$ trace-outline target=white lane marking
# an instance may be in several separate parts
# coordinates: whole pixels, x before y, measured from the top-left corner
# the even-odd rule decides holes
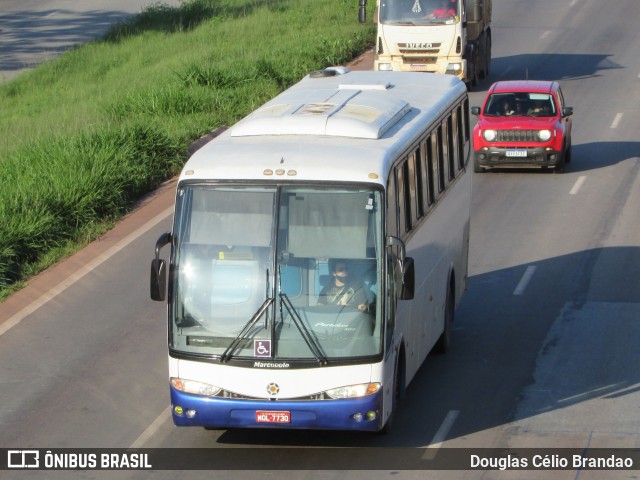
[[[453,425],[459,414],[459,410],[452,410],[449,411],[438,430],[431,441],[430,445],[426,447],[432,449],[437,449],[441,447]]]
[[[523,294],[531,279],[537,268],[538,267],[534,265],[530,265],[532,266],[528,266],[520,281],[514,290],[513,295],[521,295]]]
[[[546,30],[548,31],[543,32],[540,37],[540,39],[543,39],[550,35],[552,33],[551,30]]]
[[[572,0],[569,5],[569,7],[573,7],[578,1],[579,0]]]
[[[153,218],[90,262],[78,270],[53,288],[46,292],[33,302],[15,314],[6,321],[0,324],[0,337],[24,319],[71,286],[86,275],[145,233],[170,216],[173,212],[173,206],[165,210]]]
[[[570,195],[574,195],[578,193],[579,190],[584,183],[586,179],[586,176],[580,176],[575,183],[573,187],[569,193]]]
[[[623,113],[617,113],[610,127],[612,129],[613,129],[617,128],[623,116]]]
[[[138,448],[142,448],[145,443],[158,431],[164,422],[168,420],[171,416],[171,408],[169,407],[163,411],[141,435],[131,444],[130,449]]]

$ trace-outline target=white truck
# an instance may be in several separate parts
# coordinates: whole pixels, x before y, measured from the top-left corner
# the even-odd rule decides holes
[[[456,75],[468,85],[475,86],[479,78],[484,78],[489,74],[491,58],[491,30],[492,0],[377,0],[377,6],[374,20],[377,24],[377,38],[375,47],[374,70],[401,71],[416,71]],[[362,23],[366,20],[366,0],[359,0],[360,11],[359,18]]]

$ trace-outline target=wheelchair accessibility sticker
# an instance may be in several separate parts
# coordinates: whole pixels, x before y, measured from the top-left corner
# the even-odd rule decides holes
[[[259,357],[271,357],[271,340],[254,340],[254,356]]]

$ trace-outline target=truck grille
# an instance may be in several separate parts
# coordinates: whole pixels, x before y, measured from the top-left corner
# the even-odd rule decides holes
[[[417,56],[427,56],[432,55],[437,57],[439,51],[438,49],[432,50],[418,50],[406,49],[400,48],[399,50],[402,55]]]
[[[429,65],[436,64],[437,62],[437,58],[433,57],[416,57],[404,56],[402,61],[406,64],[420,64]]]
[[[437,57],[439,53],[441,47],[441,43],[398,43],[397,46],[399,51],[402,55],[419,56],[428,56],[432,55]]]

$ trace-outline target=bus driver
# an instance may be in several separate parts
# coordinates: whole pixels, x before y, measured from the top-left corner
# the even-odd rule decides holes
[[[356,307],[361,311],[366,311],[368,306],[368,301],[364,290],[365,286],[363,283],[354,281],[350,278],[346,262],[341,260],[335,260],[332,265],[332,282],[324,287],[319,296],[317,305],[340,305]]]

